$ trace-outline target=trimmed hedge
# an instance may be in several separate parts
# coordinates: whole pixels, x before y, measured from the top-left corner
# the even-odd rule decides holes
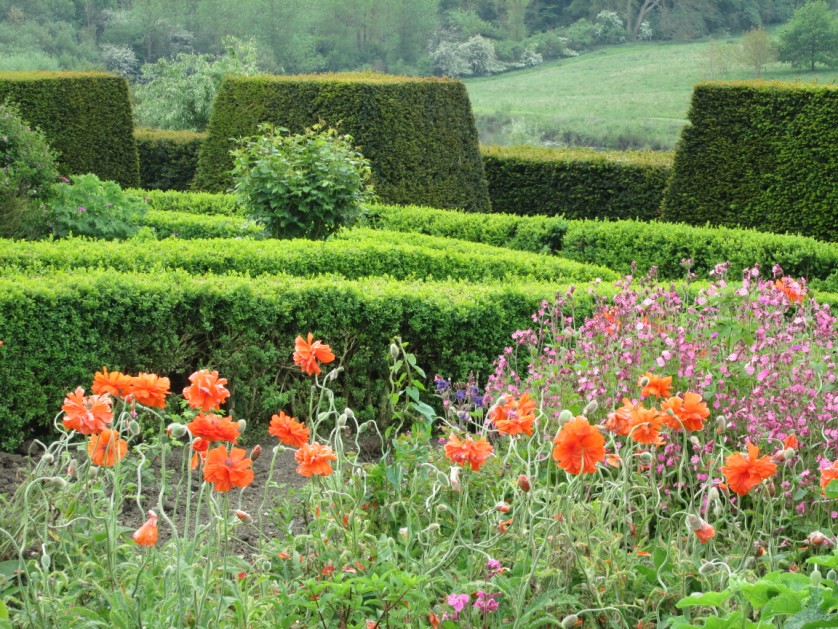
[[[159,238],[173,237],[183,239],[232,238],[249,238],[260,239],[265,238],[264,228],[241,217],[224,215],[207,215],[170,211],[148,210],[141,223],[145,227],[152,228]]]
[[[562,248],[562,240],[569,224],[562,217],[526,217],[502,214],[469,213],[412,206],[382,206],[372,206],[368,221],[374,228],[430,235],[482,243],[519,250],[543,253],[554,253]]]
[[[188,190],[195,174],[200,146],[206,138],[208,134],[188,131],[175,131],[140,128],[133,131],[139,155],[140,185],[144,190]]]
[[[146,241],[106,242],[73,238],[57,242],[28,242],[0,241],[0,267],[39,272],[46,269],[112,268],[119,271],[147,272],[158,268],[183,270],[191,274],[207,274],[240,273],[254,276],[283,273],[296,276],[311,276],[330,273],[353,279],[364,277],[387,276],[399,280],[412,279],[482,281],[528,278],[537,281],[589,281],[596,278],[617,279],[617,274],[609,270],[559,258],[520,252],[478,244],[414,235],[407,244],[404,233],[354,230],[347,233],[347,238],[319,243],[314,247],[309,240],[265,241],[241,240],[159,241],[150,246]],[[425,240],[435,241],[428,247]]]
[[[231,178],[233,138],[255,135],[259,123],[270,122],[298,133],[321,120],[351,136],[371,163],[376,191],[382,201],[389,203],[412,203],[485,212],[490,206],[474,120],[465,86],[460,81],[432,78],[423,79],[359,73],[286,76],[228,77],[220,87],[212,111],[208,130],[209,136],[201,149],[194,187],[199,190],[224,191],[232,186]]]
[[[716,264],[727,261],[731,263],[731,276],[736,277],[745,269],[758,263],[764,273],[770,273],[774,264],[779,264],[786,274],[811,280],[813,287],[838,292],[838,283],[833,284],[817,282],[832,276],[834,282],[838,277],[838,245],[804,237],[764,233],[754,230],[702,227],[656,222],[622,221],[616,222],[594,221],[571,221],[564,239],[563,256],[582,262],[602,265],[624,274],[632,273],[632,261],[636,262],[637,273],[645,273],[653,265],[657,265],[659,277],[666,279],[684,278],[687,272],[681,265],[681,259],[692,258],[692,271],[703,279]]]
[[[481,148],[493,211],[524,215],[562,215],[566,218],[585,219],[626,219],[633,218],[651,220],[658,217],[664,190],[671,173],[673,153],[669,152],[613,151],[603,152],[590,149],[565,149],[523,146],[505,147],[492,146]]]
[[[662,214],[664,220],[697,224],[755,227],[763,231],[797,233],[829,241],[838,241],[838,86],[765,82],[707,82],[695,86],[689,116],[691,124],[685,128],[676,154],[672,179],[666,193]]]
[[[400,333],[427,372],[463,379],[472,369],[483,378],[515,329],[531,326],[531,315],[542,301],[567,287],[534,283],[391,282],[380,278],[356,281],[333,278],[192,276],[180,271],[159,271],[147,274],[119,273],[108,269],[31,276],[10,274],[0,278],[0,337],[5,343],[0,368],[0,448],[9,451],[35,432],[47,432],[66,392],[78,386],[89,387],[94,371],[104,366],[129,372],[153,371],[171,378],[173,392],[185,387],[187,376],[198,368],[213,367],[230,380],[231,406],[237,417],[261,424],[281,408],[305,419],[310,381],[291,364],[294,337],[310,331],[331,345],[345,369],[335,383],[342,400],[363,417],[386,421],[387,348],[392,337]],[[578,317],[590,311],[593,299],[585,290],[576,290]]]
[[[17,103],[24,118],[29,124],[42,129],[51,147],[59,153],[59,168],[64,175],[94,173],[102,179],[116,182],[123,186],[137,186],[140,180],[138,154],[133,134],[133,123],[127,83],[124,78],[102,73],[38,72],[0,72],[0,101],[7,100]]]
[[[180,212],[197,214],[214,215],[243,215],[243,208],[237,204],[236,196],[228,194],[193,192],[184,192],[172,190],[165,191],[153,190],[135,191],[142,194],[150,210]]]

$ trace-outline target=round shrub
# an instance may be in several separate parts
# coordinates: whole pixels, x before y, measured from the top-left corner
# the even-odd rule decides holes
[[[122,239],[132,236],[138,230],[146,210],[146,205],[141,197],[127,193],[116,183],[109,181],[102,181],[94,174],[72,176],[72,186],[69,179],[56,186],[56,198],[53,202],[49,214],[52,232],[56,237],[64,237],[70,234],[105,239]]]
[[[45,203],[52,194],[52,187],[57,178],[56,157],[40,131],[30,129],[20,116],[16,106],[0,103],[0,192],[0,237],[34,237],[44,228],[43,213]]]
[[[370,183],[371,173],[369,161],[353,147],[351,136],[340,135],[334,128],[324,129],[322,125],[315,125],[301,134],[292,134],[286,129],[267,124],[259,126],[260,135],[245,138],[240,141],[239,148],[232,151],[234,188],[250,217],[264,224],[271,236],[278,238],[297,238],[324,239],[341,227],[353,224],[361,215],[364,203],[372,201],[374,197]]]

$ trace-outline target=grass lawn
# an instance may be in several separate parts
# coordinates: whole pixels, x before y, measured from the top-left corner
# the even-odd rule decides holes
[[[732,64],[726,72],[710,61],[712,48],[726,45],[721,40],[695,43],[638,43],[601,49],[577,57],[547,63],[534,68],[465,81],[477,117],[483,143],[517,143],[549,140],[565,144],[613,148],[673,148],[686,121],[693,84],[710,79],[733,80],[754,78],[753,70]],[[769,80],[834,82],[838,77],[838,71],[824,69],[814,73],[793,69],[786,64],[774,63],[765,70],[762,77]]]

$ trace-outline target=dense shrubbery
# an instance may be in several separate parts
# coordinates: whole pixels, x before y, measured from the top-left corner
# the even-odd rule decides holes
[[[465,86],[461,82],[439,79],[414,79],[370,73],[299,76],[230,77],[221,85],[210,121],[208,138],[201,149],[195,183],[197,190],[224,191],[232,185],[230,172],[233,162],[230,152],[237,138],[254,134],[259,123],[271,123],[298,133],[319,122],[337,127],[340,132],[350,134],[372,166],[373,182],[377,193],[384,202],[425,204],[430,206],[463,208],[476,211],[488,209],[489,203],[475,126]]]
[[[153,234],[160,238],[175,237],[183,239],[230,238],[254,238],[261,239],[267,237],[263,226],[239,216],[217,215],[206,215],[173,211],[149,210],[142,220],[142,226],[149,228]]]
[[[127,83],[124,78],[96,73],[2,72],[0,76],[0,101],[7,99],[18,104],[23,118],[28,124],[41,128],[49,144],[58,154],[59,169],[64,175],[94,173],[104,180],[112,180],[123,186],[136,186],[139,181],[139,169]]]
[[[186,193],[179,191],[142,190],[142,193],[150,209],[158,211],[171,211],[187,213],[211,215],[230,215],[239,214],[244,218],[244,213],[235,196],[228,194],[193,192]]]
[[[0,103],[0,192],[0,235],[8,237],[34,237],[45,230],[44,214],[46,210],[45,203],[51,196],[58,176],[54,156],[41,133],[28,127],[22,120],[16,107]]]
[[[566,218],[591,219],[599,218],[612,219],[637,218],[650,220],[657,217],[667,181],[671,173],[672,153],[630,151],[618,152],[601,152],[588,149],[554,149],[528,146],[508,147],[482,147],[485,169],[493,211],[527,215],[537,214],[562,215]]]
[[[142,198],[134,194],[125,192],[116,183],[109,181],[101,181],[95,174],[71,176],[71,181],[58,183],[55,187],[55,195],[49,204],[47,219],[52,234],[60,238],[71,235],[105,239],[119,239],[126,238],[136,233],[146,212],[146,206]]]
[[[691,125],[685,128],[675,159],[672,179],[666,192],[662,215],[665,220],[689,223],[752,227],[765,231],[797,233],[825,240],[838,240],[838,191],[834,184],[834,175],[838,167],[838,87],[783,83],[738,82],[734,83],[704,83],[696,86],[689,115]]]
[[[140,169],[140,186],[147,190],[188,190],[194,177],[197,165],[198,153],[201,145],[206,138],[206,134],[183,131],[165,131],[153,129],[136,129],[134,133],[139,155]]]

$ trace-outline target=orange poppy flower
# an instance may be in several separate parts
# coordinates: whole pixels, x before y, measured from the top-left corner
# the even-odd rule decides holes
[[[225,441],[234,443],[237,441],[239,434],[238,424],[232,421],[230,417],[221,417],[216,415],[199,413],[187,426],[193,437],[200,437],[209,441]]]
[[[608,430],[619,436],[627,436],[630,432],[630,428],[631,412],[637,407],[628,398],[622,398],[623,406],[618,408],[613,412],[608,414],[605,425]]]
[[[440,625],[440,619],[433,611],[429,611],[429,622],[432,628],[433,629],[439,629]]]
[[[493,447],[485,437],[480,437],[475,441],[471,435],[467,435],[465,441],[461,441],[453,432],[445,446],[445,455],[451,462],[463,466],[470,465],[473,471],[477,471],[486,461],[493,451]]]
[[[112,399],[107,395],[93,395],[85,397],[83,387],[78,387],[74,392],[67,395],[62,406],[65,416],[62,421],[65,428],[87,435],[100,433],[113,422]]]
[[[313,342],[313,334],[309,332],[305,340],[299,335],[295,340],[295,350],[293,356],[293,360],[296,365],[300,365],[303,372],[307,375],[319,375],[321,371],[318,361],[322,363],[330,363],[335,360],[335,356],[331,351],[329,346],[324,344],[319,340]]]
[[[166,396],[172,392],[169,389],[170,383],[169,379],[164,377],[160,377],[155,374],[140,373],[138,376],[132,378],[130,384],[130,393],[138,403],[148,407],[157,408],[164,408],[166,405]]]
[[[254,478],[254,472],[250,469],[252,461],[246,457],[246,450],[234,447],[229,454],[226,447],[220,445],[207,453],[203,470],[205,481],[213,484],[213,490],[220,492],[226,492],[235,487],[243,488],[251,484]]]
[[[635,442],[649,445],[658,444],[659,437],[659,433],[664,421],[662,416],[657,409],[650,409],[640,406],[631,411],[631,418],[629,424],[630,432],[630,436]]]
[[[661,377],[647,371],[638,381],[638,386],[642,386],[641,395],[645,397],[669,397],[671,393],[672,376]],[[642,383],[645,380],[648,382],[643,387]]]
[[[832,463],[832,466],[822,469],[821,468],[820,485],[824,491],[832,480],[838,479],[838,459]]]
[[[532,437],[535,417],[534,412],[536,406],[534,401],[530,399],[529,394],[525,393],[516,401],[514,397],[510,395],[504,396],[504,403],[494,407],[489,415],[489,419],[495,423],[500,434],[513,436],[522,433]]]
[[[790,449],[799,450],[799,441],[797,436],[793,434],[786,436],[783,440],[783,444],[785,449],[792,448]]]
[[[295,471],[306,478],[315,475],[329,476],[333,471],[329,461],[337,461],[337,456],[329,446],[315,442],[313,443],[306,443],[295,452],[295,459],[299,464]]]
[[[606,464],[612,467],[616,468],[620,468],[623,462],[622,457],[617,454],[611,453],[606,455],[605,460]]]
[[[596,473],[596,464],[605,460],[605,439],[598,429],[590,424],[587,419],[581,416],[577,416],[562,426],[559,432],[553,440],[555,445],[551,455],[560,467],[571,474],[590,473]]]
[[[104,467],[112,467],[126,455],[128,445],[126,440],[119,438],[118,432],[108,429],[104,429],[100,434],[91,436],[87,446],[88,455],[94,465]]]
[[[158,518],[155,512],[150,510],[148,513],[148,520],[139,528],[132,535],[133,540],[140,546],[149,547],[156,545],[158,540]]]
[[[200,409],[205,412],[215,409],[219,409],[226,399],[230,397],[230,393],[225,387],[228,381],[224,378],[220,378],[217,371],[210,371],[205,369],[193,373],[189,378],[192,385],[183,389],[183,396],[188,401],[191,408]]]
[[[117,371],[113,372],[109,372],[107,368],[103,367],[101,372],[96,371],[92,387],[92,392],[98,395],[109,394],[115,397],[123,397],[129,393],[132,377]]]
[[[190,466],[192,470],[196,469],[198,467],[199,461],[203,461],[205,458],[209,448],[209,442],[205,439],[199,437],[193,440],[192,445],[193,454],[190,462]]]
[[[704,427],[704,421],[710,414],[709,409],[697,392],[687,392],[683,399],[677,396],[671,397],[661,404],[662,414],[668,426],[674,430],[701,431]],[[667,410],[672,410],[674,416],[669,414]]]
[[[498,526],[501,533],[506,534],[508,531],[508,527],[513,523],[513,519],[509,519],[498,522]]]
[[[735,453],[726,458],[725,465],[721,468],[730,489],[741,496],[748,494],[750,490],[775,473],[777,464],[772,463],[768,455],[759,458],[759,448],[746,440],[747,454]]]
[[[291,447],[298,448],[308,442],[310,430],[294,418],[286,415],[282,410],[278,415],[273,415],[270,423],[269,434],[276,436],[281,442]]]
[[[715,536],[715,528],[702,518],[693,514],[687,515],[687,525],[690,530],[694,532],[700,543],[705,544]]]
[[[805,290],[801,284],[789,277],[783,277],[776,280],[775,287],[778,291],[784,293],[789,300],[793,303],[803,303],[806,297]]]

